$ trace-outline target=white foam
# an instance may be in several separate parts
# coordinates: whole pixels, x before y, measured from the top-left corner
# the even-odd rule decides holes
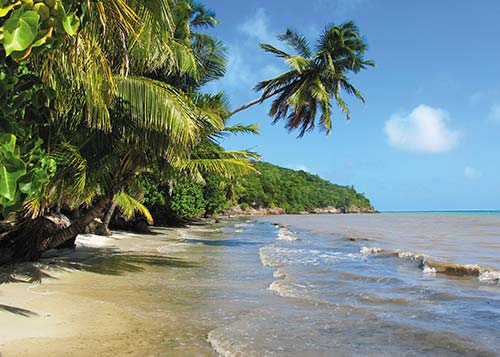
[[[273,276],[277,279],[278,279],[282,280],[286,278],[286,275],[282,270],[278,269],[273,273]]]
[[[494,283],[500,284],[500,271],[484,271],[480,273],[478,279],[482,282],[496,282]]]
[[[300,297],[289,284],[282,280],[278,280],[271,283],[268,289],[269,290],[275,294],[279,296],[284,297],[298,298]]]
[[[436,273],[436,269],[432,267],[431,267],[427,264],[425,263],[423,266],[423,272],[427,274],[434,274]]]
[[[222,336],[218,336],[217,330],[213,330],[208,333],[207,340],[218,355],[225,357],[229,357],[234,355],[229,351],[230,343],[227,341],[222,340]]]
[[[363,247],[360,249],[360,253],[367,256],[369,255],[373,255],[378,254],[384,251],[384,249],[376,247]]]
[[[259,251],[262,264],[266,266],[277,267],[284,265],[308,265],[317,266],[321,264],[331,264],[348,260],[350,261],[360,259],[359,255],[350,253],[348,254],[340,252],[323,252],[319,250],[313,250],[283,247],[276,244],[263,247]]]
[[[291,231],[286,228],[283,227],[279,229],[277,238],[278,240],[293,241],[297,241],[302,240],[301,238],[296,235],[297,234]]]

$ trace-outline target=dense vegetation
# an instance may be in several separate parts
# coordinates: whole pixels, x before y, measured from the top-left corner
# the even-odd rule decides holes
[[[213,12],[193,0],[87,0],[0,0],[0,215],[16,225],[0,236],[0,264],[36,259],[45,251],[69,243],[98,217],[107,227],[116,209],[129,217],[139,214],[152,219],[144,200],[154,209],[166,209],[178,216],[194,216],[214,213],[237,196],[238,178],[256,171],[251,160],[259,158],[256,153],[245,151],[226,151],[219,143],[226,133],[258,133],[255,125],[230,125],[229,120],[234,113],[270,98],[274,98],[269,114],[275,122],[283,120],[289,130],[299,130],[299,136],[314,128],[318,119],[319,127],[329,132],[331,128],[331,104],[336,103],[349,119],[349,111],[342,97],[345,92],[364,100],[360,92],[350,84],[347,76],[374,64],[364,58],[366,44],[353,23],[326,27],[313,51],[305,38],[290,30],[278,37],[294,51],[289,53],[264,43],[261,48],[283,59],[291,69],[275,78],[256,84],[261,98],[231,112],[224,93],[209,94],[202,91],[206,84],[224,76],[227,54],[224,45],[205,30],[219,24]],[[55,217],[62,213],[72,217],[71,221],[59,220],[57,225],[47,223],[47,217]]]
[[[312,211],[317,208],[332,207],[347,211],[352,205],[362,208],[371,208],[370,202],[363,194],[359,193],[352,187],[339,186],[323,179],[316,175],[303,171],[296,171],[267,163],[259,162],[253,164],[261,174],[250,174],[238,179],[239,184],[237,188],[238,203],[244,207],[279,207],[289,214],[304,211]]]
[[[164,185],[156,186],[150,178],[144,181],[144,190],[145,194],[144,203],[152,214],[157,223],[165,223],[206,216],[212,216],[226,209],[231,209],[239,206],[242,210],[266,208],[282,208],[286,213],[313,212],[316,208],[334,207],[344,212],[349,211],[355,206],[361,209],[372,209],[370,202],[363,194],[357,192],[353,187],[339,186],[323,179],[316,175],[303,171],[297,171],[262,162],[252,163],[259,173],[252,173],[236,179],[232,182],[217,175],[207,175],[205,183],[197,183],[189,180],[180,182],[171,189]]]

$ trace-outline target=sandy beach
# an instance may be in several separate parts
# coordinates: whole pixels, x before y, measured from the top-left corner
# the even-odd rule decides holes
[[[181,265],[183,261],[169,258],[164,254],[166,243],[175,244],[179,235],[177,230],[166,230],[159,236],[142,236],[125,233],[116,233],[110,238],[95,236],[79,236],[75,252],[54,253],[59,257],[49,257],[40,263],[20,265],[12,274],[3,273],[2,280],[15,279],[28,281],[7,283],[0,286],[0,356],[35,356],[42,355],[61,356],[70,354],[74,356],[103,355],[157,355],[160,350],[182,348],[184,353],[189,353],[189,347],[178,344],[178,331],[182,330],[180,314],[169,314],[168,302],[162,301],[162,311],[156,311],[160,297],[146,285],[157,276],[155,272],[169,278],[163,271],[170,266]],[[32,279],[37,279],[42,276],[41,281],[28,282]],[[207,343],[207,354],[213,354]]]

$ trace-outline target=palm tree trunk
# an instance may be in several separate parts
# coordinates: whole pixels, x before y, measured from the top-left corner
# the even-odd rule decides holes
[[[65,229],[59,231],[47,239],[43,240],[39,249],[42,252],[47,250],[56,248],[77,235],[83,233],[88,225],[96,218],[100,216],[105,208],[112,199],[108,196],[104,196],[98,203],[92,207],[92,209],[85,214],[78,220]]]
[[[111,206],[110,206],[103,219],[103,230],[105,235],[110,235],[109,226],[111,219],[117,206],[117,202],[114,200],[112,200]]]
[[[247,109],[251,107],[256,104],[259,104],[275,95],[284,91],[284,87],[280,89],[272,92],[264,96],[254,100],[246,104],[235,109],[230,113],[229,117],[230,117],[239,112]]]

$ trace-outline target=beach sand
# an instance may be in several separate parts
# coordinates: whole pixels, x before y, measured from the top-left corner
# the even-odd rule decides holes
[[[16,268],[15,278],[26,279],[37,277],[42,272],[49,275],[36,283],[11,283],[0,285],[0,353],[2,357],[15,356],[40,356],[139,355],[164,355],[166,351],[188,354],[214,354],[208,344],[194,347],[180,341],[179,335],[187,332],[184,323],[186,316],[176,310],[166,297],[152,289],[155,279],[169,279],[165,271],[183,262],[160,254],[158,248],[175,242],[177,235],[176,230],[170,230],[165,236],[145,236],[115,233],[110,239],[96,236],[81,236],[78,240],[78,248],[73,252],[65,252],[62,256],[45,259],[39,264],[26,264]],[[199,331],[198,339],[204,341],[203,331]]]

